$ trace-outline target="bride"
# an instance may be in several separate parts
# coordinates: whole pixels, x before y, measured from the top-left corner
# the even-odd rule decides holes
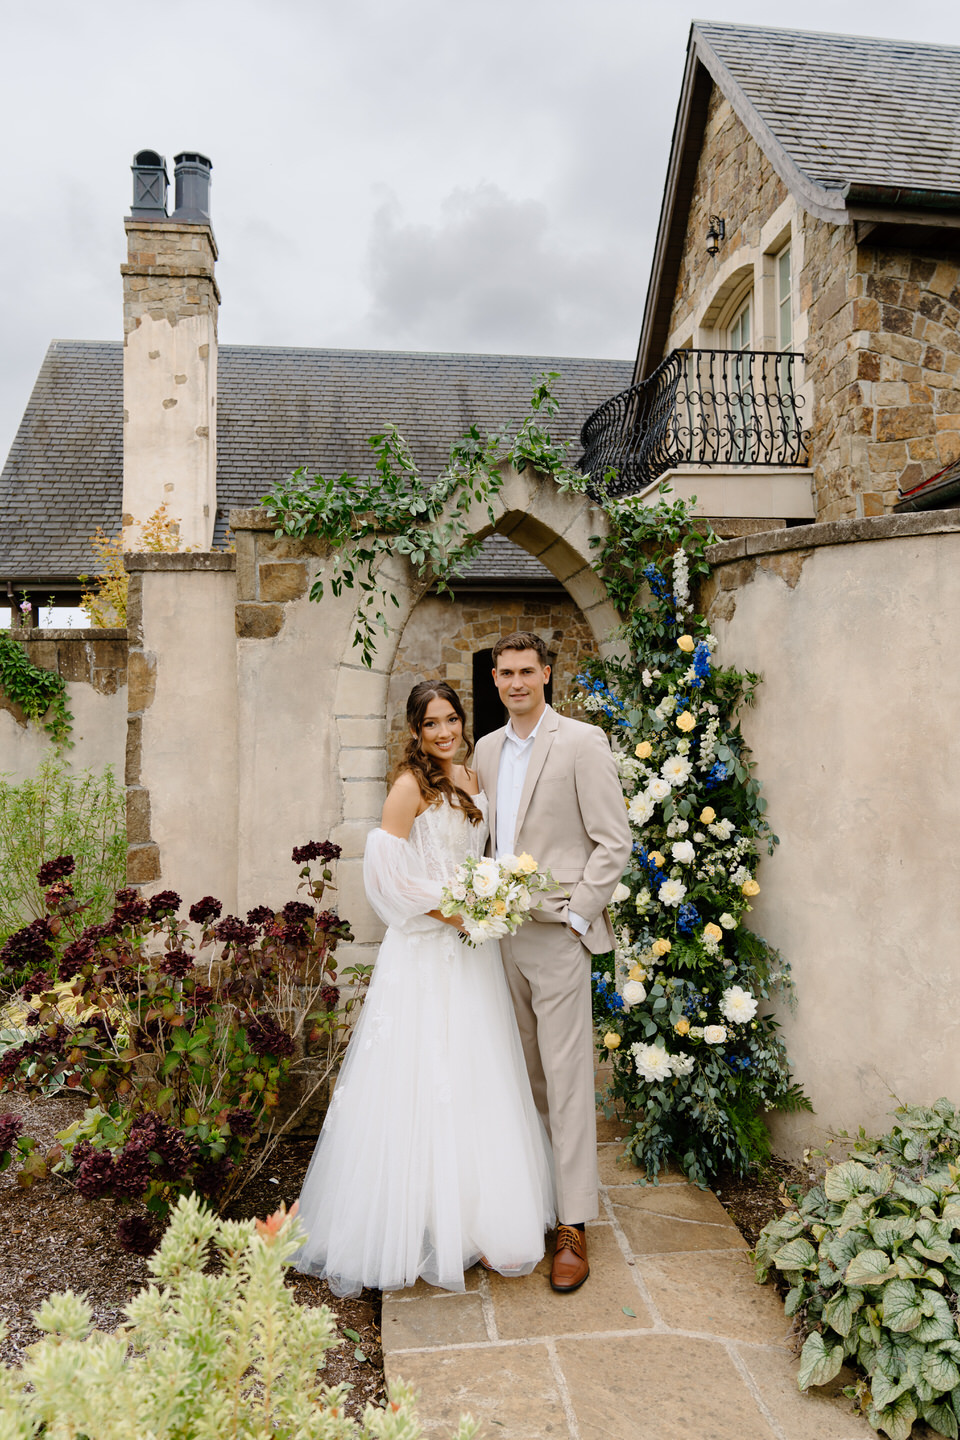
[[[422,682],[408,696],[407,719],[411,732],[399,775],[387,798],[380,827],[369,835],[363,865],[369,902],[388,925],[371,981],[300,1196],[300,1218],[309,1236],[292,1260],[297,1269],[326,1278],[335,1295],[358,1295],[363,1286],[386,1290],[410,1286],[419,1278],[448,1290],[464,1291],[464,1271],[479,1260],[506,1275],[528,1274],[544,1254],[544,1232],[555,1220],[550,1146],[532,1100],[514,1015],[496,941],[472,947],[463,943],[460,916],[444,918],[438,909],[442,889],[466,855],[482,855],[487,837],[487,802],[473,771],[453,760],[463,740],[465,713],[456,692],[445,683]]]

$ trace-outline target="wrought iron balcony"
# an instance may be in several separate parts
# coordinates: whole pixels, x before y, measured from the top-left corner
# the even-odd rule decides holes
[[[599,480],[609,469],[617,472],[608,489],[614,496],[634,493],[650,485],[668,470],[682,464],[710,466],[734,465],[803,466],[806,457],[794,380],[801,356],[795,353],[682,349],[673,351],[645,381],[609,399],[588,418],[580,433],[584,450],[578,468]]]

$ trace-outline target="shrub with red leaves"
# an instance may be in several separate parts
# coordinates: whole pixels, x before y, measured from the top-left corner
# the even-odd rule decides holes
[[[65,854],[42,864],[37,873],[37,879],[41,888],[45,888],[75,872],[75,861],[73,855]]]
[[[179,909],[182,902],[180,896],[172,890],[164,890],[149,899],[147,912],[149,920],[155,923],[167,915],[176,913]]]
[[[114,1167],[113,1158],[107,1149],[95,1149],[87,1140],[81,1140],[74,1148],[72,1156],[73,1162],[77,1170],[75,1182],[76,1189],[86,1199],[100,1199],[113,1193],[113,1175]]]
[[[335,986],[326,986],[321,991],[321,999],[328,1012],[333,1010],[339,1002],[340,994],[339,988]]]
[[[158,963],[157,968],[163,974],[173,978],[184,978],[193,968],[193,960],[187,953],[181,950],[176,950],[165,953]]]
[[[156,1248],[158,1241],[157,1232],[151,1224],[149,1217],[141,1213],[131,1213],[123,1216],[117,1224],[117,1237],[121,1248],[128,1253],[144,1256],[149,1256]]]
[[[60,980],[67,982],[75,978],[86,965],[94,961],[96,954],[96,945],[86,932],[81,937],[67,946],[61,957],[58,973]]]
[[[19,1115],[11,1113],[2,1113],[0,1117],[0,1162],[12,1151],[22,1131],[23,1121]]]
[[[229,1111],[226,1116],[226,1121],[232,1134],[241,1138],[250,1138],[254,1133],[256,1122],[254,1115],[249,1111],[242,1108],[236,1108]]]
[[[37,970],[26,980],[21,988],[22,997],[28,1000],[33,996],[41,995],[50,988],[51,978],[46,970]]]
[[[288,902],[283,906],[282,913],[289,925],[302,925],[307,921],[313,919],[315,915],[314,907],[304,902],[293,900]]]
[[[116,902],[113,914],[115,920],[121,925],[138,925],[147,915],[148,909],[147,902],[141,898],[136,890],[129,888],[119,890],[116,894]]]
[[[236,1167],[233,1161],[227,1155],[216,1159],[210,1159],[197,1167],[192,1178],[197,1191],[208,1198],[214,1198],[221,1192]]]
[[[246,924],[237,917],[229,914],[214,927],[214,936],[225,944],[242,945],[248,946],[254,944],[258,937],[258,931],[256,926]]]
[[[37,968],[50,964],[56,954],[53,949],[54,929],[53,923],[49,917],[42,917],[10,935],[0,952],[0,963],[12,970],[23,970],[29,967]]]
[[[271,925],[274,921],[275,917],[275,912],[267,906],[257,906],[247,912],[247,921],[252,925],[263,927]]]
[[[314,860],[332,861],[339,858],[342,852],[340,846],[328,841],[322,842],[309,842],[303,846],[295,847],[292,852],[292,858],[295,863],[305,863]]]
[[[206,924],[209,920],[216,919],[222,914],[222,903],[214,897],[208,896],[203,898],[189,908],[189,917],[191,921],[201,924]]]
[[[255,1016],[246,1022],[245,1030],[251,1051],[260,1056],[268,1055],[283,1058],[292,1056],[295,1050],[294,1040],[271,1015]]]

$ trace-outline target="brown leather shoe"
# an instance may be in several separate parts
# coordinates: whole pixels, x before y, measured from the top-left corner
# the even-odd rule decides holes
[[[589,1266],[587,1262],[585,1233],[573,1226],[560,1225],[558,1229],[555,1254],[552,1265],[550,1280],[553,1290],[562,1293],[570,1292],[582,1285],[589,1275]]]

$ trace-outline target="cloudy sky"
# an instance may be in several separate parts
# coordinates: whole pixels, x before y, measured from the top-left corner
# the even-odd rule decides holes
[[[50,338],[119,339],[123,217],[130,207],[132,154],[153,147],[168,157],[197,148],[213,160],[212,218],[220,250],[221,342],[632,357],[635,352],[690,19],[698,17],[960,43],[960,7],[924,7],[908,14],[900,0],[875,0],[869,8],[843,0],[809,0],[802,10],[753,0],[698,0],[690,12],[675,0],[356,0],[169,0],[157,7],[110,0],[0,0],[4,63],[0,129],[5,139],[0,350],[0,457],[5,456]]]

